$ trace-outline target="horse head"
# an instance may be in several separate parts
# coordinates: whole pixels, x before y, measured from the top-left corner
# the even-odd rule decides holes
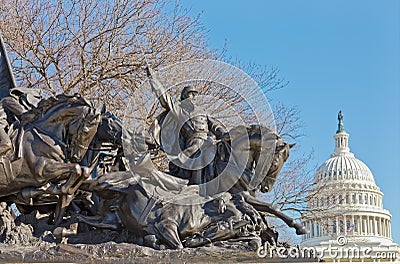
[[[68,159],[72,162],[77,162],[81,161],[88,149],[90,143],[94,137],[98,129],[99,124],[101,119],[100,117],[100,113],[96,113],[95,108],[85,107],[82,112],[79,118],[74,119],[70,122],[68,130],[68,134],[70,141],[68,152]]]
[[[285,142],[279,137],[277,140],[277,142],[275,151],[271,165],[268,170],[263,180],[260,185],[260,191],[263,192],[267,192],[271,191],[283,166],[284,162],[285,163],[289,156],[290,150],[295,144],[289,144]]]
[[[73,95],[66,95],[62,94],[55,97],[43,100],[39,104],[35,112],[36,117],[32,121],[30,126],[36,128],[41,132],[55,139],[62,148],[66,155],[65,159],[72,162],[77,162],[81,160],[86,152],[88,147],[96,132],[100,119],[100,113],[97,113],[90,103],[81,96],[77,94]]]
[[[117,168],[117,164],[119,170],[126,170],[124,160],[123,162],[122,133],[123,129],[121,120],[111,113],[107,111],[104,104],[101,110],[100,121],[93,139],[89,146],[88,150],[80,163],[81,164],[87,166],[92,167],[96,164],[99,164],[98,169],[93,171],[92,177],[96,178],[101,171],[103,173],[112,171]]]
[[[280,136],[271,128],[259,125],[251,125],[253,126],[245,127],[241,126],[233,128],[229,133],[232,139],[231,144],[232,152],[236,158],[236,163],[244,165],[245,169],[239,182],[236,186],[236,191],[245,190],[259,190],[263,192],[270,191],[275,183],[284,163],[288,159],[290,148],[294,146],[284,142]]]
[[[101,121],[98,128],[96,136],[97,140],[102,142],[109,143],[115,146],[120,147],[122,146],[122,121],[116,117],[116,116],[111,113],[107,111],[105,105],[103,105],[103,107],[101,111]]]

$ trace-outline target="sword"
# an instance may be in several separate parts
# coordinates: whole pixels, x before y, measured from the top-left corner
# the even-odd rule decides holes
[[[4,43],[4,42],[2,37],[0,33],[0,99],[1,99],[9,95],[9,90],[16,87],[16,84],[11,65]]]

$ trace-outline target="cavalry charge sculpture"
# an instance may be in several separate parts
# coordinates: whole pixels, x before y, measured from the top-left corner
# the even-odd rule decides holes
[[[268,224],[267,217],[271,215],[279,217],[290,227],[295,228],[297,234],[305,234],[304,227],[269,204],[256,198],[256,191],[267,192],[271,190],[292,146],[286,143],[270,128],[259,125],[234,127],[228,131],[213,117],[197,112],[194,98],[199,93],[192,87],[187,87],[183,90],[181,100],[189,100],[178,105],[166,92],[154,71],[148,67],[147,72],[151,86],[164,108],[176,118],[173,122],[181,126],[182,153],[170,162],[169,171],[160,171],[153,165],[150,150],[166,151],[172,143],[164,141],[159,137],[166,115],[162,114],[158,119],[158,124],[153,131],[142,130],[134,133],[123,127],[122,122],[104,109],[97,109],[80,95],[60,95],[42,100],[18,116],[13,124],[7,122],[3,128],[9,136],[11,144],[10,148],[6,147],[0,162],[0,201],[14,203],[22,214],[39,208],[50,214],[54,228],[61,225],[70,211],[71,205],[80,201],[80,213],[76,218],[80,225],[88,225],[95,229],[128,230],[137,243],[158,249],[167,248],[198,247],[217,241],[255,241],[260,245],[263,241],[276,242],[277,234]],[[215,155],[199,159],[201,168],[189,167],[190,162],[206,152],[210,144],[216,150]],[[273,146],[271,164],[265,164],[265,148]],[[135,145],[136,153],[124,153],[123,144]],[[210,131],[217,138],[216,144],[209,137]],[[131,155],[137,156],[134,163],[127,162]],[[11,76],[3,73],[3,81]],[[8,140],[3,134],[0,140]],[[181,121],[180,116],[186,117]]]

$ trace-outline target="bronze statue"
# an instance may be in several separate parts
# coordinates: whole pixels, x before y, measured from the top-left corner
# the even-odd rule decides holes
[[[73,195],[82,181],[90,175],[90,168],[78,164],[82,159],[97,130],[100,120],[100,114],[82,97],[77,95],[71,96],[60,95],[56,97],[41,101],[38,108],[34,109],[34,119],[29,123],[16,127],[14,131],[10,131],[13,149],[2,157],[0,176],[0,192],[3,197],[19,194],[20,200],[29,199],[29,192],[22,191],[26,188],[39,188],[47,185],[55,180],[64,182],[58,189],[51,185],[47,191],[62,196],[64,200],[61,204],[65,207],[69,204],[68,195]]]
[[[206,182],[215,175],[203,175],[207,173],[213,174],[212,170],[205,171],[201,169],[206,168],[213,157],[205,157],[205,161],[201,160],[196,166],[191,160],[198,158],[201,152],[213,144],[212,140],[208,137],[210,132],[215,135],[216,139],[229,138],[228,133],[220,123],[212,117],[203,113],[196,101],[199,92],[192,86],[187,86],[183,88],[180,97],[180,104],[178,104],[171,98],[162,84],[158,79],[156,74],[152,69],[148,67],[147,72],[152,89],[163,107],[168,111],[162,114],[163,119],[172,116],[172,121],[176,126],[175,130],[179,135],[178,139],[180,142],[173,142],[177,135],[166,136],[170,142],[162,142],[163,149],[175,144],[179,145],[182,150],[172,161],[170,171],[176,170],[172,173],[184,179],[188,179],[191,184],[200,184]],[[163,124],[157,129],[158,130],[163,129]]]
[[[27,187],[20,190],[19,192],[0,199],[14,202],[21,213],[29,213],[37,208],[40,212],[54,213],[54,222],[56,225],[61,223],[69,202],[80,201],[84,207],[79,209],[83,211],[94,213],[98,204],[98,198],[93,194],[82,192],[75,192],[81,183],[87,178],[83,177],[73,186],[74,194],[66,194],[62,193],[62,187],[67,180],[62,180],[49,182],[39,187]],[[101,121],[93,138],[89,145],[85,154],[78,164],[82,167],[87,168],[86,172],[93,178],[105,173],[117,170],[126,170],[125,165],[122,147],[122,122],[103,107],[101,114]],[[67,192],[72,193],[72,189]],[[62,198],[67,199],[62,202]]]
[[[295,144],[288,144],[282,140],[282,138],[269,128],[258,125],[254,125],[249,127],[238,126],[230,130],[231,140],[218,142],[216,156],[214,161],[216,173],[216,178],[211,186],[219,186],[219,189],[214,191],[214,194],[224,191],[228,191],[234,193],[244,191],[248,191],[252,193],[256,191],[266,192],[271,191],[275,183],[283,165],[289,156],[289,151]],[[274,153],[271,158],[265,156],[270,152]],[[275,148],[272,152],[267,149],[272,147]],[[239,167],[244,169],[236,171]],[[256,182],[255,187],[251,184]],[[270,163],[267,159],[271,159]]]
[[[149,141],[146,133],[133,134],[133,139],[142,142],[143,155],[134,167],[130,167],[123,156],[122,143],[122,122],[104,109],[99,113],[82,97],[78,95],[70,96],[60,95],[55,98],[43,99],[37,107],[27,112],[31,119],[31,123],[23,123],[11,134],[13,148],[2,161],[6,169],[9,165],[10,170],[4,170],[0,177],[1,199],[15,202],[23,212],[41,204],[57,203],[54,225],[60,224],[70,202],[77,198],[76,191],[81,190],[79,198],[93,201],[83,205],[82,211],[86,211],[85,215],[78,216],[79,221],[101,228],[118,230],[125,229],[142,238],[138,243],[158,249],[165,248],[199,247],[215,241],[222,241],[232,239],[253,239],[257,238],[261,241],[276,241],[277,237],[268,224],[265,213],[276,215],[289,226],[295,228],[297,234],[305,234],[305,228],[269,204],[255,198],[255,190],[270,191],[284,163],[289,155],[290,145],[284,142],[273,130],[257,125],[249,127],[238,126],[229,131],[230,139],[217,142],[217,151],[212,163],[216,176],[210,181],[214,188],[208,188],[205,196],[201,185],[188,185],[189,181],[158,171],[152,164],[147,149],[153,142]],[[263,148],[267,146],[275,146],[271,166],[264,164]],[[254,178],[260,178],[260,183],[255,187],[250,184]],[[72,230],[68,235],[75,235],[77,230]],[[21,172],[14,175],[13,171]]]
[[[97,227],[117,230],[124,228],[141,237],[147,237],[146,245],[158,248],[165,246],[171,248],[194,247],[201,246],[216,241],[248,236],[256,234],[262,236],[268,227],[262,212],[270,213],[279,217],[291,227],[295,227],[297,235],[306,233],[305,228],[269,204],[258,200],[248,191],[247,178],[241,179],[238,183],[234,180],[228,183],[234,185],[230,190],[231,194],[222,190],[218,190],[215,195],[206,197],[202,196],[198,185],[186,185],[187,181],[182,180],[156,170],[152,165],[148,153],[129,171],[108,173],[83,184],[82,189],[92,192],[101,197],[103,205],[96,216],[80,216],[81,221]],[[276,173],[280,171],[289,154],[289,146],[274,134],[269,140],[275,140],[279,141],[273,161],[273,167],[263,167],[264,171],[260,171],[265,178],[276,179]],[[234,139],[252,136],[251,140],[256,141],[261,139],[255,135],[253,130],[257,131],[257,127],[229,132],[234,135],[244,131],[245,135],[237,135]],[[253,173],[259,161],[256,156],[249,164],[253,168],[247,173]],[[255,143],[251,145],[253,149],[247,153],[252,155],[260,151],[259,144]],[[260,231],[247,233],[243,229],[258,230]],[[227,166],[226,158],[218,166]],[[229,176],[234,171],[229,169],[225,172]],[[224,225],[228,228],[218,229]],[[245,171],[243,177],[248,177]],[[263,239],[271,239],[269,236]]]
[[[144,240],[140,240],[144,244],[158,249],[163,247],[176,248],[201,246],[216,241],[255,236],[267,241],[274,240],[264,214],[269,213],[281,218],[288,226],[295,228],[297,234],[304,234],[308,231],[304,227],[269,204],[258,200],[255,195],[256,190],[266,192],[271,190],[284,163],[289,155],[289,149],[293,146],[286,143],[271,129],[257,125],[249,127],[238,126],[230,130],[228,134],[219,124],[215,125],[208,116],[201,113],[196,116],[191,116],[196,106],[193,100],[179,106],[173,102],[171,97],[167,94],[152,70],[148,69],[151,86],[163,106],[176,118],[174,121],[182,126],[185,147],[182,155],[185,160],[195,156],[205,148],[208,132],[214,132],[218,138],[230,135],[216,144],[216,152],[207,166],[215,173],[205,182],[196,182],[193,178],[175,177],[157,170],[152,163],[149,153],[143,152],[137,162],[131,166],[130,170],[106,173],[84,183],[80,188],[100,197],[99,209],[95,216],[79,216],[80,220],[95,227],[118,230],[126,229]],[[197,93],[193,88],[185,87],[182,93],[181,99],[195,98]],[[271,156],[265,156],[271,153],[270,148],[274,148]],[[189,170],[196,173],[202,170]],[[191,183],[198,183],[198,185],[187,185]]]
[[[338,129],[336,133],[339,133],[344,131],[343,118],[342,111],[339,111],[338,116]]]
[[[77,165],[86,152],[85,145],[88,146],[96,131],[100,120],[99,115],[81,96],[59,96],[53,105],[49,106],[47,110],[43,108],[35,111],[45,110],[44,112],[37,115],[36,119],[30,123],[20,127],[11,132],[11,137],[14,144],[14,150],[18,149],[20,153],[9,152],[3,159],[4,167],[11,169],[3,171],[0,186],[1,194],[5,195],[13,193],[26,186],[40,186],[51,179],[72,173],[71,184],[84,173],[84,169]],[[22,138],[16,138],[19,129],[24,131]],[[19,172],[19,174],[12,174],[12,172]],[[17,144],[21,145],[17,149]],[[26,181],[30,178],[30,182]]]
[[[144,154],[135,166],[130,168],[123,156],[122,145],[122,123],[114,116],[104,110],[99,114],[83,97],[76,95],[72,96],[60,95],[55,98],[42,100],[36,108],[28,112],[32,119],[32,123],[21,123],[19,128],[23,133],[12,132],[13,150],[17,149],[20,153],[9,152],[3,161],[10,160],[12,170],[3,172],[0,186],[3,200],[16,202],[23,209],[58,199],[55,221],[56,226],[62,221],[67,205],[76,198],[75,193],[79,189],[91,197],[92,203],[83,206],[89,216],[81,215],[77,218],[82,222],[101,228],[118,230],[125,229],[142,238],[139,243],[159,249],[166,248],[199,247],[215,241],[234,239],[258,238],[264,241],[276,241],[276,235],[268,225],[265,213],[276,215],[291,227],[295,228],[297,234],[305,234],[305,228],[269,204],[256,199],[254,191],[270,191],[280,170],[289,155],[290,144],[285,143],[273,130],[256,125],[249,127],[235,127],[229,131],[230,139],[217,142],[217,152],[212,162],[217,176],[211,180],[214,188],[209,188],[206,196],[202,194],[201,185],[188,185],[189,181],[158,171],[152,164],[146,146],[153,143],[147,140],[148,133],[134,135],[133,140],[142,141]],[[264,165],[262,146],[275,146],[271,166]],[[252,179],[257,177],[261,179],[260,184],[255,188],[251,186]],[[15,175],[8,173],[17,169],[16,165],[20,166],[22,174]],[[110,153],[112,159],[105,160],[104,152]],[[34,170],[25,170],[31,166]],[[76,231],[67,234],[75,235]],[[238,170],[241,165],[244,169]]]
[[[271,205],[256,198],[256,191],[270,192],[293,145],[287,144],[274,130],[258,124],[247,127],[238,125],[227,131],[222,124],[204,112],[196,102],[198,91],[188,85],[182,89],[179,104],[173,101],[152,69],[146,68],[152,90],[165,110],[152,125],[151,132],[143,128],[132,132],[123,126],[121,121],[104,108],[100,112],[80,95],[60,95],[41,100],[38,91],[16,87],[3,43],[0,36],[0,164],[0,202],[14,202],[22,214],[38,208],[53,215],[53,236],[77,235],[77,221],[102,229],[127,230],[138,239],[136,243],[158,249],[167,248],[199,247],[216,241],[256,239],[260,245],[261,241],[277,242],[277,235],[268,224],[267,214],[276,215],[299,234],[304,234],[308,231],[301,225]],[[160,171],[152,163],[150,151],[158,145],[172,158],[168,173]],[[67,232],[60,226],[71,203],[75,206],[74,214],[80,210],[72,229]],[[343,117],[339,111],[339,131],[343,130]],[[178,146],[179,152],[169,151]],[[135,163],[126,162],[134,157]]]
[[[18,87],[16,88],[10,88],[10,95],[3,98],[0,102],[0,156],[3,155],[12,148],[12,144],[10,139],[8,136],[6,131],[9,131],[11,125],[18,126],[22,122],[26,123],[30,121],[31,115],[28,114],[22,115],[32,109],[36,108],[40,100],[40,91],[33,89]]]

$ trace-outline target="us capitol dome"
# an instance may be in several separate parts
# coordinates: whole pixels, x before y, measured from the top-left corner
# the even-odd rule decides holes
[[[349,143],[349,134],[344,130],[342,113],[340,111],[338,117],[339,122],[337,131],[334,137],[335,144],[334,153],[317,170],[314,177],[314,190],[309,193],[307,211],[302,217],[302,221],[310,233],[303,235],[301,246],[314,248],[320,253],[320,257],[328,261],[398,261],[400,257],[400,247],[391,240],[391,215],[389,211],[383,208],[382,198],[383,194],[375,182],[374,177],[367,165],[357,158],[350,152]],[[333,249],[334,253],[328,251]]]

